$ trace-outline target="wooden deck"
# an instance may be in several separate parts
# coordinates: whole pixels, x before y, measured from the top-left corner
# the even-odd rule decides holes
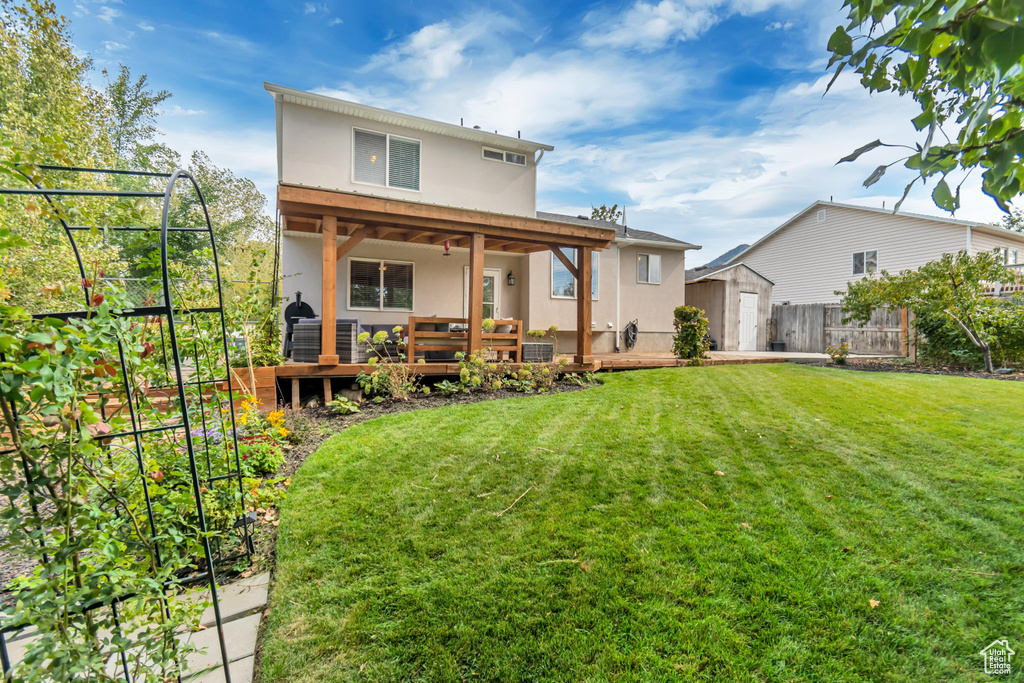
[[[274,367],[274,384],[291,383],[292,407],[298,407],[298,397],[302,392],[302,382],[322,380],[322,391],[318,386],[316,393],[322,393],[326,402],[333,399],[332,380],[348,378],[353,378],[362,372],[369,373],[373,371],[373,366],[366,364],[345,364],[322,366],[312,363],[296,363],[290,361],[284,365]],[[687,366],[690,362],[678,359],[666,353],[615,353],[609,354],[595,354],[593,362],[584,364],[573,362],[572,356],[559,356],[569,362],[561,368],[565,372],[576,372],[617,371]],[[712,352],[711,357],[705,361],[704,365],[736,365],[786,362],[787,358],[783,354],[765,355]],[[459,374],[460,369],[457,362],[424,362],[410,365],[412,372],[424,376],[454,376]],[[266,380],[257,379],[258,391],[267,392]],[[522,364],[516,363],[506,363],[511,370],[518,370]],[[277,397],[262,397],[266,405],[269,398],[271,406]]]

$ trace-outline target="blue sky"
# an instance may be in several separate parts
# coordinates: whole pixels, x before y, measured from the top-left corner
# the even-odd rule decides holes
[[[889,95],[868,96],[854,78],[842,78],[824,98],[827,37],[843,20],[838,0],[676,0],[610,3],[501,2],[259,2],[161,3],[124,0],[57,1],[58,10],[70,18],[76,49],[93,57],[97,70],[123,63],[174,94],[160,120],[163,141],[184,154],[202,148],[218,164],[253,179],[273,203],[275,171],[273,102],[261,85],[267,81],[440,120],[476,125],[556,146],[541,162],[538,179],[538,209],[578,214],[603,203],[626,205],[628,224],[704,245],[692,262],[701,264],[738,243],[753,241],[817,199],[892,207],[911,177],[895,168],[870,190],[860,184],[875,166],[899,157],[884,151],[836,168],[835,161],[868,141],[909,142],[918,139],[908,121],[917,111],[915,103]],[[1000,212],[969,178],[958,218],[997,221]],[[924,191],[914,191],[903,210],[942,215]]]

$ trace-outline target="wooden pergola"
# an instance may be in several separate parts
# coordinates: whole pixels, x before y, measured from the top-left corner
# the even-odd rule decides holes
[[[614,237],[614,230],[525,217],[433,205],[283,184],[278,185],[278,207],[287,230],[320,234],[322,241],[322,313],[320,366],[337,366],[339,356],[322,353],[336,348],[336,327],[325,322],[334,318],[337,305],[337,262],[364,240],[371,239],[441,246],[447,241],[451,246],[468,248],[470,253],[467,337],[467,352],[482,349],[484,257],[486,251],[522,254],[551,250],[562,262],[576,280],[577,302],[577,346],[574,360],[578,364],[592,364],[592,251],[608,248]],[[561,252],[566,248],[576,249],[579,268]],[[340,236],[348,238],[339,244]]]

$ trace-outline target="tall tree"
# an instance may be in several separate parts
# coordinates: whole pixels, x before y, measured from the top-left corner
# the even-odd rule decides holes
[[[599,207],[592,207],[592,219],[600,220],[614,223],[618,223],[619,219],[623,216],[623,210],[618,209],[618,205],[614,204],[610,207],[603,204]]]
[[[878,147],[907,147],[911,155],[878,166],[864,182],[866,188],[879,180],[891,166],[901,162],[915,174],[896,207],[897,211],[916,181],[940,175],[931,196],[938,207],[953,213],[960,205],[960,189],[966,174],[948,178],[952,172],[982,168],[983,189],[1003,211],[1009,211],[1008,203],[1020,194],[1024,180],[1024,138],[1021,119],[1024,112],[1024,3],[1020,0],[844,0],[850,21],[846,27],[837,27],[827,44],[832,55],[828,67],[836,66],[830,86],[846,67],[854,69],[869,92],[893,91],[915,98],[922,111],[912,122],[922,134],[922,141],[912,146],[888,144],[876,139],[839,161],[848,162]],[[953,178],[961,178],[952,189]]]
[[[103,72],[108,79],[105,93],[109,104],[108,108],[110,120],[109,134],[114,153],[121,168],[153,170],[167,154],[154,140],[158,132],[156,125],[160,105],[173,95],[167,90],[152,91],[148,86],[148,77],[144,74],[133,80],[129,67],[120,64],[117,76],[110,81],[108,71]]]

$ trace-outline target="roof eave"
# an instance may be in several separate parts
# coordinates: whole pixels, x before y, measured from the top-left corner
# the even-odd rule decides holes
[[[700,250],[703,246],[682,242],[665,242],[653,240],[645,240],[615,237],[614,243],[630,246],[648,246],[685,251],[686,250]]]
[[[554,147],[549,145],[489,132],[479,129],[451,124],[362,104],[265,82],[264,87],[276,100],[325,110],[441,135],[502,147],[511,151],[524,152],[532,154],[539,150],[552,151]]]

